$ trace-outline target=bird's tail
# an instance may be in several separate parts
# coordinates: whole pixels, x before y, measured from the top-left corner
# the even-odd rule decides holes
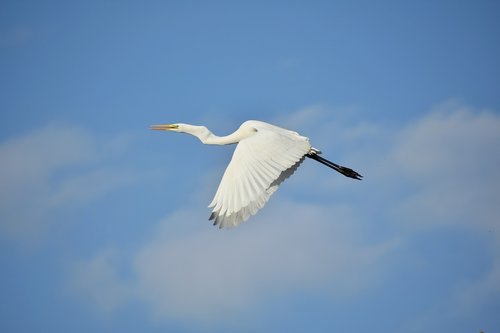
[[[326,159],[319,156],[319,151],[315,150],[311,150],[306,156],[319,162],[331,168],[347,177],[353,178],[354,179],[361,180],[363,176],[358,173],[355,171],[347,167],[341,166]]]

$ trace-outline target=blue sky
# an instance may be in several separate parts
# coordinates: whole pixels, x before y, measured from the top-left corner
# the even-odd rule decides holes
[[[231,1],[107,1],[4,1],[0,3],[0,289],[0,331],[5,332],[305,332],[430,332],[500,332],[500,178],[498,174],[500,134],[500,34],[499,5],[493,1]],[[234,147],[206,147],[190,136],[148,131],[149,124],[177,122],[204,124],[218,134],[229,134],[247,119],[263,120],[298,131],[331,160],[354,168],[366,177],[361,183],[347,179],[310,160],[286,181],[261,212],[237,228],[222,231],[210,226],[208,206]]]

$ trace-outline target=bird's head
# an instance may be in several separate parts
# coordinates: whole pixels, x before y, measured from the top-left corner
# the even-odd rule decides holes
[[[176,132],[185,133],[193,135],[197,137],[201,140],[205,138],[211,134],[209,130],[204,126],[199,126],[180,123],[175,124],[170,124],[150,125],[150,129],[154,130],[169,131]]]

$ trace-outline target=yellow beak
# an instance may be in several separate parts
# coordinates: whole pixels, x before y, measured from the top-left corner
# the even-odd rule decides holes
[[[178,127],[178,125],[174,124],[162,124],[160,125],[151,125],[150,128],[152,130],[163,130],[167,131],[168,130],[177,129]]]

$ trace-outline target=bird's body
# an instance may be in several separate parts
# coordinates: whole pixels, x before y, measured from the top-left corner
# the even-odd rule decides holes
[[[342,167],[320,157],[320,151],[311,146],[308,138],[286,129],[260,121],[250,120],[245,122],[233,133],[227,136],[219,137],[210,132],[206,127],[184,124],[162,125],[152,125],[152,129],[173,131],[186,133],[198,137],[202,143],[218,145],[237,144],[231,160],[225,171],[213,200],[209,206],[213,209],[210,219],[221,228],[235,226],[244,221],[261,209],[278,188],[280,184],[294,172],[306,156],[316,160],[351,178],[361,179],[360,175],[348,168]]]

